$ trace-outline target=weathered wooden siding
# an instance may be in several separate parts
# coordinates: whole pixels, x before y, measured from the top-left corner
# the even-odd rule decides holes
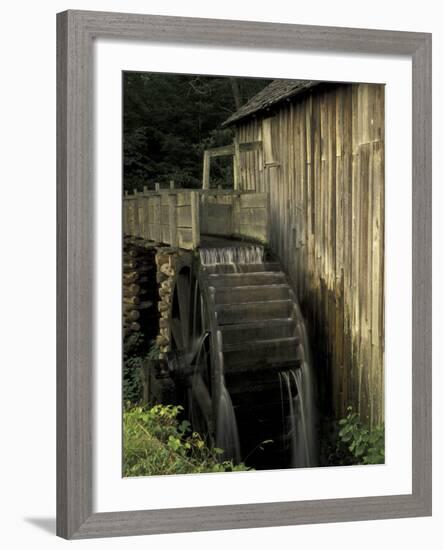
[[[347,404],[353,404],[371,425],[384,420],[384,112],[384,87],[380,85],[344,84],[322,86],[277,107],[274,113],[267,113],[272,143],[272,159],[264,159],[269,144],[264,143],[263,151],[251,151],[240,155],[241,189],[268,191],[270,195],[270,243],[289,273],[297,289],[302,308],[311,328],[311,336],[321,395],[324,402],[333,396],[329,404],[338,416],[344,415]],[[263,116],[238,123],[237,134],[240,143],[268,138],[263,133]]]

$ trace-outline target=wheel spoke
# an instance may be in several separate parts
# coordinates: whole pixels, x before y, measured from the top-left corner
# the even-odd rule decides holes
[[[200,336],[199,330],[202,326],[198,327],[199,317],[198,312],[197,305],[199,301],[199,286],[197,281],[194,287],[193,297],[192,324],[192,346]]]
[[[172,302],[170,326],[172,346],[183,353],[182,358],[185,362],[184,374],[189,378],[184,386],[187,403],[185,407],[187,416],[191,422],[194,430],[208,437],[213,445],[215,436],[215,428],[213,416],[213,405],[210,391],[211,387],[211,355],[209,334],[206,330],[205,306],[203,297],[200,291],[198,279],[193,278],[193,270],[186,265],[177,274]]]

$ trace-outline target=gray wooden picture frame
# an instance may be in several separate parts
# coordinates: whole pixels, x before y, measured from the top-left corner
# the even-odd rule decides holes
[[[58,257],[57,296],[57,535],[68,539],[212,530],[422,516],[431,515],[431,96],[431,34],[420,33],[189,18],[83,11],[67,11],[57,15],[57,253]],[[412,494],[402,495],[170,509],[144,510],[125,512],[93,513],[92,472],[92,375],[93,335],[92,301],[93,247],[93,195],[92,180],[93,158],[92,110],[93,42],[96,37],[169,43],[224,45],[252,48],[399,55],[412,57],[413,176],[412,203],[413,208],[412,265],[413,288],[412,295]]]

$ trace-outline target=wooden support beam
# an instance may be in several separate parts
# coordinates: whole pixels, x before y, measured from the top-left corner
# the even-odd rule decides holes
[[[238,190],[240,187],[240,179],[241,175],[240,170],[240,148],[237,136],[234,139],[234,145],[233,168],[234,190]]]
[[[191,192],[191,211],[192,241],[192,245],[193,249],[197,248],[200,244],[200,215],[199,211],[200,203],[200,195],[196,192]]]
[[[204,151],[203,166],[203,171],[202,188],[205,189],[209,189],[210,169],[210,158],[209,151],[205,150],[207,151]]]
[[[231,145],[225,146],[209,149],[205,151],[205,153],[207,152],[211,158],[213,158],[223,156],[229,156],[234,154],[234,146],[233,144]]]
[[[211,158],[235,155],[236,149],[235,138],[234,143],[229,145],[215,148],[207,149],[204,153],[208,153]],[[261,149],[262,145],[262,141],[253,141],[249,142],[241,143],[236,142],[241,152],[245,152],[257,150]]]
[[[262,141],[254,141],[243,143],[239,143],[237,138],[235,138],[233,144],[225,146],[204,150],[203,167],[203,172],[202,189],[210,189],[210,159],[213,158],[225,156],[233,156],[234,180],[234,189],[240,189],[240,153],[258,150],[262,150]]]

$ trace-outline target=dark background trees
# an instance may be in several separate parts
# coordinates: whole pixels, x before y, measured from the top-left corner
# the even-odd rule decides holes
[[[124,189],[130,191],[134,189],[142,190],[143,186],[153,188],[156,182],[165,185],[173,179],[177,186],[192,188],[201,187],[203,149],[230,144],[233,137],[231,129],[220,129],[221,123],[271,81],[265,79],[222,77],[153,73],[125,72],[123,76],[123,139],[124,161],[123,165]],[[226,186],[232,181],[232,169],[230,160],[221,158],[211,169],[211,181]]]

